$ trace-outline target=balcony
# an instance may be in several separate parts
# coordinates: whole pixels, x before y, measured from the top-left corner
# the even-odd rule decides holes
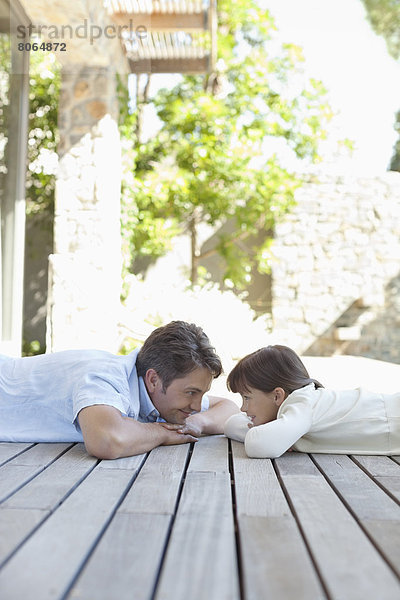
[[[216,37],[217,25],[216,0],[203,1],[199,0],[109,0],[107,4],[108,12],[113,22],[122,28],[122,42],[132,73],[173,73],[200,74],[214,71],[216,58]]]

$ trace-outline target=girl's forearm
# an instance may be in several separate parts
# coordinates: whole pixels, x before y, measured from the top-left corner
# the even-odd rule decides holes
[[[228,437],[232,439],[237,441],[244,442],[247,434],[249,430],[249,424],[251,424],[251,420],[247,416],[242,413],[238,413],[233,415],[225,422],[224,429],[224,434]]]

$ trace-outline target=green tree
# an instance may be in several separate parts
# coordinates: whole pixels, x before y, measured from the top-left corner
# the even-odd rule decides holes
[[[45,309],[47,298],[48,266],[48,255],[53,252],[53,236],[54,202],[57,161],[58,128],[57,124],[60,81],[60,69],[52,53],[32,52],[30,58],[29,118],[28,125],[28,141],[26,186],[25,273],[23,351],[25,355],[37,354],[45,351]]]
[[[163,125],[158,135],[147,143],[135,144],[135,169],[128,174],[123,194],[123,227],[125,240],[133,255],[162,255],[178,231],[187,232],[191,238],[191,284],[198,282],[199,266],[204,256],[198,246],[198,226],[201,221],[216,228],[228,219],[234,225],[231,235],[220,234],[218,243],[213,251],[223,257],[226,266],[224,275],[237,289],[244,289],[249,283],[253,268],[268,273],[271,236],[266,236],[262,243],[253,241],[260,230],[270,231],[275,223],[293,205],[295,189],[301,184],[301,179],[285,167],[276,149],[277,141],[298,158],[314,162],[319,160],[318,150],[319,142],[326,137],[326,125],[332,115],[322,83],[315,80],[304,82],[300,69],[302,58],[301,49],[288,43],[277,52],[271,35],[274,29],[272,17],[252,0],[240,0],[234,3],[220,0],[218,4],[218,21],[219,25],[217,70],[207,77],[187,76],[172,90],[161,90],[153,100]]]
[[[27,161],[28,159],[27,179],[26,186],[27,216],[35,215],[45,223],[48,228],[52,229],[54,208],[55,176],[57,161],[57,147],[59,139],[57,122],[60,81],[60,69],[52,53],[32,52],[30,59],[29,125]]]
[[[388,50],[392,57],[398,60],[400,57],[400,0],[362,0],[367,11],[367,17],[374,31],[385,38]]]
[[[9,108],[8,92],[9,88],[9,76],[11,68],[11,49],[9,37],[5,35],[0,35],[0,206],[1,204],[1,199],[5,185],[4,179],[7,173],[6,158],[6,148],[8,140],[7,135],[8,134]]]
[[[44,352],[45,325],[44,308],[46,301],[47,279],[47,256],[52,252],[55,178],[57,159],[56,151],[58,140],[57,115],[60,80],[60,70],[52,53],[32,52],[30,56],[28,141],[27,152],[26,191],[25,267],[25,315],[30,312],[30,319],[33,314],[36,324],[42,323],[41,341],[31,338],[31,334],[24,328],[23,353],[28,355]],[[0,54],[2,58],[0,69],[0,197],[2,188],[2,179],[8,174],[4,159],[4,152],[7,142],[9,110],[8,90],[11,65],[10,43],[7,36],[0,36]],[[41,242],[39,252],[37,242],[39,237]]]
[[[400,61],[400,0],[363,0],[367,13],[367,17],[374,31],[379,35],[384,36],[389,53],[395,60]],[[396,115],[395,125],[394,126],[397,133],[399,133],[399,138],[396,143],[393,150],[393,155],[390,164],[390,170],[400,171],[400,109]]]

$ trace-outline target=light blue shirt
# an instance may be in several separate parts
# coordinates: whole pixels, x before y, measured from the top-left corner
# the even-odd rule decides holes
[[[22,358],[13,358],[0,355],[0,441],[37,442],[81,442],[83,439],[77,418],[79,411],[86,407],[101,404],[115,407],[124,415],[142,422],[154,422],[163,420],[151,401],[142,378],[137,376],[136,359],[139,348],[125,357],[98,350],[73,350]],[[204,395],[201,410],[207,410],[209,405],[208,397]]]

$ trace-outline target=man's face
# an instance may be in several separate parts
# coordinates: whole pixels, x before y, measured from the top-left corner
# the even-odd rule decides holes
[[[146,372],[145,381],[150,398],[163,419],[170,423],[184,424],[186,418],[192,414],[201,410],[201,401],[204,394],[210,389],[212,376],[208,369],[200,367],[195,369],[188,374],[181,378],[174,379],[163,393],[163,383],[155,370],[150,369]]]

